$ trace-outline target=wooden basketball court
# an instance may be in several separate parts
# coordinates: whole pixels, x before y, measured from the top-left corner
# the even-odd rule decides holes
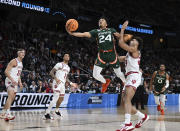
[[[81,109],[73,109],[63,108],[62,107],[61,112],[63,115],[63,117],[53,120],[43,120],[42,117],[45,111],[46,110],[25,110],[13,111],[12,113],[16,116],[15,120],[7,122],[2,119],[0,119],[0,131],[116,131],[120,126],[124,120],[124,118],[123,109],[119,108],[103,108]],[[145,108],[147,109],[143,111],[150,115],[150,119],[146,124],[145,122],[144,126],[139,129],[135,129],[134,131],[179,131],[180,127],[180,107],[176,106],[170,106],[166,107],[166,115],[162,116],[157,113],[156,108],[156,107],[151,106],[153,107],[147,107]],[[132,116],[132,120],[133,124],[137,122],[137,118],[136,116]]]

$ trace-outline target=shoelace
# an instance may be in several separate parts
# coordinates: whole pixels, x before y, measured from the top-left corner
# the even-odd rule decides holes
[[[139,120],[137,124],[138,126],[141,125],[142,125],[143,121],[142,119],[140,120]]]

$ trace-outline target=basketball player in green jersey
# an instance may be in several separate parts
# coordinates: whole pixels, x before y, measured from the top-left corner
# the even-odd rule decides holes
[[[165,69],[165,65],[163,64],[160,65],[160,69],[159,71],[155,71],[152,76],[152,78],[150,82],[150,90],[153,90],[155,99],[155,103],[157,104],[157,110],[161,112],[161,115],[164,115],[165,98],[165,92],[169,85],[169,76],[166,72]]]
[[[115,47],[115,43],[114,34],[117,33],[115,29],[111,28],[107,28],[107,21],[103,18],[101,18],[98,23],[99,25],[99,29],[95,29],[88,32],[81,33],[79,32],[70,32],[67,28],[69,27],[66,27],[67,32],[71,35],[76,37],[80,37],[95,38],[97,42],[98,48],[98,53],[93,70],[93,77],[99,81],[103,82],[102,87],[102,92],[103,94],[106,90],[110,82],[110,80],[109,79],[105,79],[101,74],[102,69],[109,65],[113,68],[118,78],[119,77],[122,81],[124,83],[125,83],[125,79],[124,75],[121,71],[120,64],[118,60],[116,51]]]

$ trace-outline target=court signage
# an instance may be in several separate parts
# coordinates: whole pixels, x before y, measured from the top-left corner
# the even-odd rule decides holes
[[[12,103],[12,107],[45,107],[49,106],[51,99],[52,101],[53,95],[54,94],[48,93],[27,93],[29,94],[25,93],[18,93],[15,98],[14,102]],[[0,108],[2,108],[4,106],[8,96],[7,97],[7,93],[4,93],[0,94]],[[69,94],[66,94],[63,102],[61,105],[61,107],[67,107],[68,100],[69,98]]]
[[[88,104],[101,104],[102,102],[102,96],[91,96],[88,101]]]

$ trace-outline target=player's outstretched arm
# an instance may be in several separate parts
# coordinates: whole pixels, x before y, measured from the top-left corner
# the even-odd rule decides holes
[[[133,52],[132,53],[137,51],[137,47],[131,47],[124,42],[124,32],[128,25],[128,21],[125,21],[123,25],[122,26],[120,34],[119,45],[121,48],[129,52]]]
[[[84,33],[76,32],[72,32],[67,29],[67,27],[65,27],[67,32],[69,33],[67,34],[69,34],[76,37],[84,37],[91,38],[91,34],[88,32],[82,32]]]
[[[60,80],[56,78],[55,74],[57,70],[54,68],[50,71],[51,78],[52,76],[53,80],[54,78],[56,82],[58,84],[60,84]]]
[[[168,88],[169,86],[169,76],[166,72],[166,83],[165,88]]]
[[[5,72],[4,72],[7,77],[12,81],[13,85],[18,85],[18,83],[14,81],[14,80],[10,75],[10,71],[13,67],[17,66],[17,63],[15,59],[14,59],[10,61],[5,70]]]

